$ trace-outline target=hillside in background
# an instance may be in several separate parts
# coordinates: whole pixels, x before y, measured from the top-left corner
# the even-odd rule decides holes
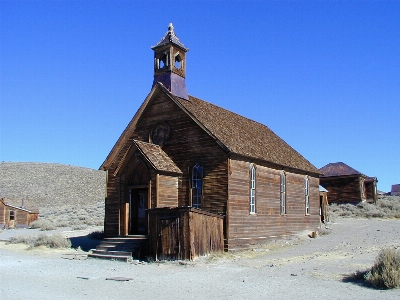
[[[0,164],[0,198],[5,198],[11,205],[21,206],[23,199],[25,208],[35,208],[39,209],[41,218],[48,219],[58,224],[67,225],[85,224],[89,225],[102,223],[104,216],[104,202],[106,187],[106,173],[102,171],[68,165],[49,163],[18,163],[4,162]]]

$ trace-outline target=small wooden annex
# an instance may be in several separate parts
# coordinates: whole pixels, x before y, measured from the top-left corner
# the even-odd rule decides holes
[[[177,38],[171,23],[168,32],[154,48],[154,79],[152,89],[120,137],[100,168],[108,173],[105,209],[105,237],[129,236],[138,234],[147,236],[149,241],[148,255],[163,258],[193,258],[213,251],[246,249],[305,230],[315,231],[320,223],[319,170],[266,126],[187,94],[185,81],[187,48]]]
[[[320,202],[320,210],[321,222],[326,223],[330,222],[329,221],[329,213],[328,208],[329,204],[328,199],[328,190],[327,190],[323,187],[320,184],[319,188]]]
[[[342,162],[335,163],[330,163],[320,169],[321,174],[320,177],[320,184],[329,191],[329,203],[358,203],[364,201],[375,203],[377,200],[377,183],[378,181],[376,177],[369,177],[354,169]]]
[[[6,202],[5,198],[0,198],[0,228],[6,229],[23,228],[27,228],[31,222],[37,220],[39,215],[39,211],[35,210],[30,210],[23,207],[23,206],[19,207]]]

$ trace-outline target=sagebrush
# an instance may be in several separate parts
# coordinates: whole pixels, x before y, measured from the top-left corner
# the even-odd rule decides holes
[[[371,218],[400,218],[400,196],[385,196],[385,197],[378,199],[376,203],[372,203],[362,202],[356,205],[347,203],[345,204],[338,204],[334,203],[329,206],[329,215],[331,220],[333,220],[337,217],[348,217]]]
[[[365,275],[366,281],[376,287],[381,288],[386,288],[390,289],[395,288],[400,288],[400,250],[393,249],[389,248],[385,248],[380,251],[373,267]]]
[[[29,249],[40,246],[45,246],[49,248],[71,248],[71,242],[68,238],[64,238],[61,234],[57,233],[52,235],[41,234],[37,236],[15,236],[10,239],[8,243],[15,244],[21,243],[24,244],[29,245]]]

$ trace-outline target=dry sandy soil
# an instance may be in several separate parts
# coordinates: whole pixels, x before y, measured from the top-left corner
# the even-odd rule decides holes
[[[400,220],[366,219],[345,219],[339,218],[332,226],[331,233],[314,239],[307,237],[306,233],[287,241],[277,241],[266,248],[232,254],[227,253],[197,260],[193,262],[158,262],[148,263],[135,261],[131,263],[86,259],[86,253],[72,250],[50,250],[43,248],[32,250],[26,250],[26,246],[8,244],[0,241],[0,299],[150,299],[154,298],[171,299],[334,299],[400,299],[400,289],[390,290],[379,290],[366,286],[360,281],[345,279],[357,270],[364,270],[371,267],[380,249],[386,246],[400,248]],[[0,235],[1,240],[9,233],[3,231]]]

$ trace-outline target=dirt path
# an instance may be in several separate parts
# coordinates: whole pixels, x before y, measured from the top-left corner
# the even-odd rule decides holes
[[[312,239],[304,237],[284,242],[279,242],[266,248],[234,254],[226,254],[193,262],[136,263],[131,264],[93,259],[85,259],[85,255],[73,251],[25,250],[22,246],[0,244],[0,299],[149,299],[153,298],[172,299],[292,299],[400,299],[400,290],[377,290],[366,287],[358,282],[344,282],[343,276],[371,267],[379,250],[382,246],[400,247],[400,220],[363,220],[340,219],[333,225],[331,234]],[[131,280],[127,281],[106,280],[117,277]]]

